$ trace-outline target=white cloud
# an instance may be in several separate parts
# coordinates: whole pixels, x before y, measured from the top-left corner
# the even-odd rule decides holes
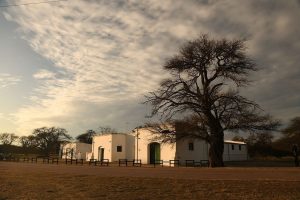
[[[40,70],[34,74],[33,75],[34,78],[37,79],[51,79],[55,78],[55,73],[52,72],[44,69],[42,69]]]
[[[2,88],[6,88],[11,86],[14,85],[18,84],[21,80],[21,77],[20,76],[16,76],[6,73],[0,73],[0,89]]]
[[[54,63],[55,69],[39,71],[32,76],[39,80],[40,84],[30,98],[33,104],[23,106],[14,116],[21,130],[34,128],[47,125],[75,126],[81,119],[73,116],[78,114],[81,118],[88,118],[89,114],[81,109],[83,102],[99,111],[99,119],[109,122],[115,119],[101,114],[105,106],[121,105],[125,101],[124,108],[131,102],[141,101],[141,96],[156,88],[158,84],[167,74],[162,71],[161,67],[166,59],[177,51],[179,46],[188,39],[194,38],[200,33],[211,33],[215,37],[244,37],[249,39],[249,51],[260,63],[267,64],[282,63],[278,57],[285,53],[273,47],[286,39],[298,41],[299,26],[290,26],[298,23],[299,13],[293,2],[287,3],[267,1],[262,3],[233,1],[173,1],[169,0],[159,1],[147,1],[133,0],[123,1],[109,0],[96,1],[78,0],[64,2],[11,8],[9,12],[4,14],[6,18],[17,22],[25,34],[25,38],[35,51]],[[272,69],[269,65],[255,78],[259,81],[265,81],[266,90],[272,90],[275,77],[282,73],[282,69]],[[261,94],[262,90],[258,88],[250,88],[253,94]],[[294,50],[299,53],[299,43],[294,45]],[[140,112],[136,118],[137,122],[144,115]],[[284,64],[287,68],[292,69],[292,64]],[[290,46],[289,41],[281,45]],[[126,114],[130,115],[131,110],[127,110]],[[119,110],[113,110],[117,116]],[[291,76],[287,69],[286,76]]]

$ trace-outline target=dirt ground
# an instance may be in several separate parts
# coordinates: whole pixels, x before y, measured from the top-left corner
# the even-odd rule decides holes
[[[58,164],[26,163],[0,162],[0,200],[5,199],[126,199],[130,200],[163,199],[271,199],[300,199],[300,168],[290,167],[271,167],[251,168],[232,167],[209,169],[211,168],[161,167],[154,168],[150,166],[146,167],[124,167],[112,166],[108,167],[92,166],[85,165],[81,166]]]

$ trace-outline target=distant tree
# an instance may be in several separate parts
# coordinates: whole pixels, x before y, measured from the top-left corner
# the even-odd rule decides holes
[[[277,140],[273,143],[273,148],[278,150],[286,152],[285,154],[287,155],[291,155],[292,148],[293,144],[298,144],[299,147],[300,145],[300,117],[296,117],[292,119],[291,120],[287,126],[287,127],[282,130],[281,129],[282,137]]]
[[[1,144],[6,145],[10,145],[18,139],[18,135],[17,137],[14,133],[1,133],[0,136],[0,140]]]
[[[246,140],[246,142],[248,146],[248,152],[250,156],[250,157],[261,156],[273,156],[272,141],[274,137],[272,133],[268,132],[264,132],[262,133],[256,134],[254,133],[250,134]]]
[[[230,130],[235,131],[239,130],[256,132],[265,130],[272,131],[278,127],[279,122],[272,119],[269,115],[263,114],[258,104],[240,95],[239,89],[249,84],[249,73],[257,70],[255,63],[246,55],[244,41],[240,40],[217,40],[211,39],[206,35],[202,35],[198,39],[188,42],[180,49],[179,53],[167,61],[164,66],[165,70],[170,73],[170,78],[162,82],[158,90],[149,94],[145,103],[149,103],[153,106],[152,115],[161,115],[162,118],[170,119],[180,115],[192,115],[194,122],[192,132],[186,125],[180,137],[193,137],[207,141],[210,145],[209,152],[209,158],[211,167],[224,166],[223,160],[224,142],[224,130]],[[176,136],[180,135],[176,129]],[[184,121],[191,125],[186,119]]]
[[[235,135],[232,139],[233,141],[237,141],[244,142],[247,140],[241,136],[237,135]]]
[[[100,134],[105,134],[116,133],[117,131],[115,129],[108,126],[100,126],[98,129]]]
[[[297,142],[300,142],[300,117],[296,117],[292,119],[286,128],[282,130],[282,135],[283,133],[284,137],[297,139]]]
[[[33,135],[35,139],[36,145],[44,155],[57,154],[59,153],[60,145],[63,143],[70,141],[73,138],[69,135],[68,135],[66,130],[62,128],[50,127],[51,128],[43,127],[34,130],[32,135]]]
[[[22,147],[25,154],[28,153],[36,153],[37,151],[37,145],[36,138],[32,135],[28,135],[30,136],[22,136],[19,138],[19,142],[21,146]]]
[[[272,133],[268,132],[264,132],[264,133],[257,134],[257,142],[255,142],[261,145],[271,145],[272,143],[272,141],[274,137]]]
[[[94,137],[96,134],[97,133],[93,130],[87,130],[86,132],[77,136],[76,139],[80,142],[91,144],[92,144],[93,135]]]

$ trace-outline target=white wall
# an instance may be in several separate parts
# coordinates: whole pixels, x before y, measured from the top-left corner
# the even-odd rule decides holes
[[[224,143],[224,147],[223,160],[226,161],[234,161],[247,160],[248,156],[247,155],[247,145],[245,144],[227,143]],[[233,147],[235,149],[232,149],[232,145]]]
[[[82,159],[87,160],[87,153],[92,151],[92,146],[91,144],[83,143],[77,143],[76,148],[77,146],[76,151],[76,158],[78,159]]]
[[[153,137],[150,131],[149,131],[145,129],[139,129],[138,132],[138,138],[139,138],[135,145],[136,151],[138,151],[138,155],[136,152],[135,159],[141,159],[141,160],[143,164],[147,164],[150,163],[149,149],[149,145],[151,142],[151,138]],[[138,141],[138,145],[137,144]],[[137,148],[138,147],[138,150]]]
[[[93,148],[93,152],[94,158],[98,160],[99,158],[99,150],[98,152],[99,147],[104,148],[104,159],[109,159],[110,162],[115,162],[119,160],[120,159],[126,159],[124,158],[130,159],[134,159],[134,136],[126,134],[105,134],[107,135],[94,136],[93,139],[93,143],[94,147]],[[119,152],[117,150],[117,146],[121,146],[123,151]]]
[[[113,134],[112,137],[112,156],[111,160],[114,161],[118,161],[120,159],[125,159],[126,157],[126,152],[127,148],[126,143],[126,136],[123,134]],[[117,152],[117,146],[121,146],[122,147],[122,151],[121,152]],[[128,148],[130,148],[129,146]]]
[[[161,160],[166,161],[164,162],[169,162],[169,160],[173,160],[177,159],[176,156],[176,154],[177,144],[161,144]]]
[[[208,144],[203,140],[188,139],[184,139],[184,140],[177,141],[177,159],[181,161],[179,162],[184,165],[185,164],[185,160],[194,160],[199,162],[201,160],[208,160]],[[193,150],[189,150],[189,143],[193,143],[194,148]]]
[[[71,142],[73,143],[69,143],[62,145],[62,153],[63,151],[62,158],[65,159],[72,159],[70,158],[77,159],[86,159],[86,156],[87,152],[91,152],[92,145],[90,144],[83,143],[77,142]],[[70,154],[72,153],[67,153],[67,151],[70,152],[73,148],[73,155]]]
[[[98,160],[99,158],[99,147],[104,148],[104,159],[109,159],[111,162],[112,158],[112,155],[111,151],[112,143],[111,145],[112,139],[112,135],[110,134],[106,134],[108,135],[94,136],[93,139],[93,146],[92,148],[93,158]]]
[[[135,158],[135,144],[136,138],[132,135],[126,135],[126,158],[131,160]]]
[[[154,140],[153,142],[153,135],[151,131],[145,128],[138,130],[139,134],[138,147],[139,154],[138,152],[138,158],[141,159],[143,164],[149,164],[150,162],[150,146],[149,148],[150,143],[155,142]],[[176,151],[176,144],[171,145],[169,144],[160,144],[160,159],[166,161],[173,160],[175,159]],[[136,160],[137,158],[137,153],[135,156]]]

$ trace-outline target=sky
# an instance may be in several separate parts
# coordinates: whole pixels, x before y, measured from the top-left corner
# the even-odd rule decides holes
[[[260,104],[264,111],[285,122],[300,114],[300,0],[255,0],[251,1],[243,0],[107,0],[69,0],[57,2],[34,4],[45,0],[0,0],[0,5],[27,4],[18,6],[0,7],[0,132],[13,132],[19,135],[30,135],[34,129],[45,126],[53,126],[66,128],[71,136],[75,136],[89,129],[96,129],[100,126],[110,126],[121,132],[126,132],[153,119],[148,118],[152,108],[142,103],[146,94],[158,88],[159,84],[169,74],[161,68],[166,60],[177,53],[180,46],[189,40],[195,39],[201,34],[208,34],[213,38],[246,39],[247,53],[256,63],[260,70],[251,74],[252,85],[241,90],[242,94]]]

